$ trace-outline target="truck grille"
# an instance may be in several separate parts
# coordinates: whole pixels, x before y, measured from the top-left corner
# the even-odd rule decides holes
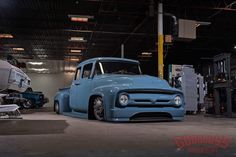
[[[137,90],[128,89],[128,90],[121,91],[118,93],[123,93],[123,92],[128,94],[130,98],[130,102],[129,103],[126,107],[156,107],[160,108],[165,107],[171,107],[178,108],[181,106],[176,106],[173,100],[174,100],[175,95],[182,93],[177,91],[165,90],[144,90],[146,89],[139,90],[135,89]],[[118,101],[117,99],[117,106],[120,107]]]

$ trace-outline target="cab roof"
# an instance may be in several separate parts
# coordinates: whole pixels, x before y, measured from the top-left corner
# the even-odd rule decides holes
[[[111,57],[96,57],[98,58],[93,58],[83,61],[80,63],[78,64],[81,66],[82,66],[89,63],[93,63],[97,61],[122,61],[131,62],[139,64],[139,61],[130,59],[123,58]]]

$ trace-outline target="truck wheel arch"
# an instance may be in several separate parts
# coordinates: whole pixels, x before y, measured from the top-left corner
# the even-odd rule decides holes
[[[59,101],[55,100],[57,101],[54,101],[54,112],[57,112],[55,113],[60,114],[60,110]],[[59,106],[56,106],[57,105]]]
[[[93,111],[93,102],[95,98],[100,97],[103,99],[103,96],[99,94],[94,94],[96,95],[91,95],[89,99],[88,110],[88,119],[92,120],[96,119],[95,118]]]

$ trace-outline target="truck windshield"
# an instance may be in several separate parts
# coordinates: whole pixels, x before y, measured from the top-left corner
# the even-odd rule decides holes
[[[133,62],[117,61],[102,61],[97,64],[99,65],[95,67],[100,68],[99,71],[101,70],[101,73],[106,74],[119,74],[136,75],[141,75],[141,71],[139,65],[139,64]]]

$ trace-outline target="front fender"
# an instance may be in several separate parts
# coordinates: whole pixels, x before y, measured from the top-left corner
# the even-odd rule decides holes
[[[91,92],[91,96],[96,95],[98,95],[102,97],[105,104],[111,106],[109,107],[114,107],[116,96],[119,91],[123,89],[126,89],[126,86],[111,85],[107,85],[105,86],[101,86],[93,89],[92,94]]]
[[[105,104],[106,108],[107,106],[112,107],[113,105],[113,100],[115,95],[115,91],[113,86],[109,85],[107,86],[103,86],[96,88],[92,91],[91,96],[98,95],[102,97],[103,99],[103,103]]]
[[[95,88],[92,92],[91,97],[95,95],[101,96],[102,97],[105,108],[105,119],[108,120],[106,119],[113,116],[113,113],[109,112],[111,111],[111,109],[115,108],[116,99],[117,93],[121,90],[126,88],[124,86],[110,85],[105,85],[107,86],[102,86]]]

